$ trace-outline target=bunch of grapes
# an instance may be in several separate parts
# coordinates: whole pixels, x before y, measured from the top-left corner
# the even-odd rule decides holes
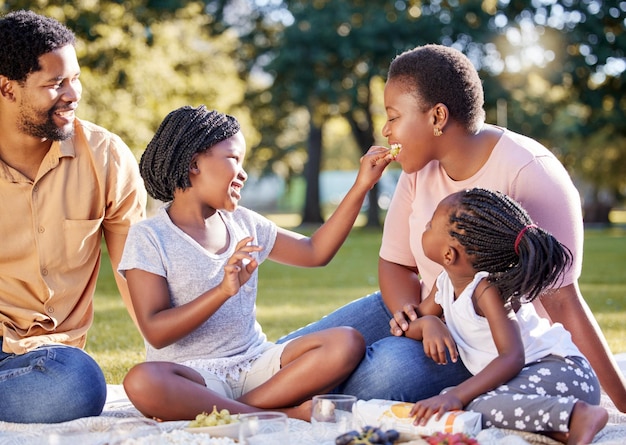
[[[205,412],[198,414],[195,419],[189,423],[188,427],[208,427],[233,423],[238,421],[238,416],[231,416],[230,412],[226,409],[222,409],[222,410],[218,412],[216,406],[213,406],[213,411],[209,414]]]
[[[369,426],[363,427],[361,432],[355,431],[351,431],[338,436],[335,440],[335,445],[355,445],[359,444],[370,445],[378,444],[383,445],[393,445],[399,438],[399,433],[395,430],[392,429],[385,431],[377,427]]]
[[[448,433],[438,432],[434,434],[425,438],[425,439],[429,445],[478,445],[478,441],[462,433]]]

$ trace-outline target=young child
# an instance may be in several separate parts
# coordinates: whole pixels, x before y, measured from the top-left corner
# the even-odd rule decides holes
[[[456,363],[458,356],[473,376],[457,386],[447,389],[439,395],[417,402],[411,412],[416,424],[424,424],[433,415],[439,417],[446,411],[463,408],[482,413],[484,427],[497,427],[542,433],[569,444],[588,444],[607,422],[608,413],[599,405],[601,387],[592,369],[571,340],[570,334],[558,323],[552,324],[538,316],[531,302],[537,297],[550,298],[549,289],[557,285],[562,271],[571,265],[571,253],[551,235],[535,225],[522,207],[504,194],[479,188],[449,194],[437,207],[422,237],[425,256],[444,267],[431,293],[418,307],[419,318],[410,323],[406,336],[423,341],[425,353],[437,363],[446,364],[449,358]],[[391,323],[393,334],[398,335],[397,325]]]
[[[185,106],[170,113],[164,120],[141,158],[140,169],[149,195],[166,203],[155,216],[131,227],[119,270],[127,279],[138,324],[146,341],[147,361],[132,368],[124,380],[124,387],[131,401],[144,415],[164,420],[191,419],[203,411],[210,412],[214,406],[237,413],[271,409],[284,411],[290,416],[309,420],[311,405],[307,402],[313,395],[330,391],[351,373],[363,356],[365,347],[362,335],[352,328],[340,327],[300,337],[280,346],[268,341],[254,315],[259,264],[267,258],[281,263],[304,267],[323,266],[331,260],[349,233],[367,194],[391,160],[387,147],[374,147],[361,158],[360,169],[354,184],[329,220],[310,237],[280,228],[264,217],[237,204],[247,175],[242,166],[246,152],[245,142],[236,118],[206,108]]]

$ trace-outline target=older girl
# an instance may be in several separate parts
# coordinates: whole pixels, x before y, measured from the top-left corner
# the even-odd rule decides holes
[[[194,108],[186,106],[173,111],[164,120],[141,158],[140,169],[149,195],[166,203],[155,216],[131,227],[119,269],[126,277],[138,323],[147,345],[147,361],[132,368],[124,380],[124,386],[131,401],[145,415],[166,420],[190,419],[214,406],[235,413],[272,409],[285,411],[292,417],[310,419],[311,408],[306,402],[315,394],[330,391],[356,367],[363,355],[364,343],[361,335],[353,328],[339,327],[300,337],[280,346],[269,342],[256,319],[256,298],[259,264],[266,259],[301,267],[322,266],[331,260],[349,233],[367,194],[391,159],[384,147],[374,147],[363,157],[356,181],[330,219],[310,237],[280,228],[263,216],[238,205],[247,175],[243,167],[247,147],[236,118],[202,107]]]

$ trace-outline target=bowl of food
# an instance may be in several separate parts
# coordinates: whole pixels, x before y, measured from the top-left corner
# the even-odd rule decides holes
[[[239,415],[231,415],[227,409],[223,409],[219,411],[214,405],[212,413],[203,412],[197,415],[195,419],[189,422],[184,431],[193,433],[208,434],[212,437],[226,437],[234,439],[238,439],[239,435]]]

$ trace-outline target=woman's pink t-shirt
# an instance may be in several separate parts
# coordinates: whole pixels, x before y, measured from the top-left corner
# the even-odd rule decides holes
[[[519,202],[527,211],[535,223],[552,234],[572,251],[574,261],[572,266],[564,275],[561,286],[569,285],[578,279],[582,266],[583,228],[580,196],[565,168],[547,148],[530,138],[505,130],[486,163],[476,174],[466,180],[456,181],[451,179],[437,161],[432,161],[417,173],[401,174],[385,220],[380,257],[390,262],[418,268],[422,281],[422,296],[427,295],[443,268],[425,257],[422,247],[422,234],[436,207],[443,198],[457,191],[477,187],[500,191]]]

